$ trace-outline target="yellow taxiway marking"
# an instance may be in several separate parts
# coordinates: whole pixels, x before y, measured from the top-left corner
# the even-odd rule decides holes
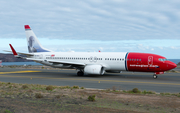
[[[2,77],[13,77],[24,78],[28,78],[33,79],[31,78],[42,79],[54,79],[58,80],[56,79],[63,80],[72,80],[87,81],[98,81],[99,84],[101,82],[99,81],[104,82],[112,82],[127,83],[132,83],[147,84],[151,84],[166,85],[178,85],[179,87],[180,84],[176,83],[165,83],[151,82],[146,82],[132,81],[127,81],[113,80],[103,80],[89,79],[81,79],[67,78],[60,78],[46,77],[39,77],[33,76],[35,77],[29,76],[17,76],[7,75],[9,76],[4,75],[0,75]],[[16,74],[17,72],[21,73],[36,72],[42,72],[40,71],[17,71]],[[13,73],[15,73],[14,71]],[[6,74],[8,74],[7,72]]]
[[[5,74],[18,73],[25,73],[38,72],[42,72],[40,71],[14,71],[12,72],[0,72],[0,74]]]

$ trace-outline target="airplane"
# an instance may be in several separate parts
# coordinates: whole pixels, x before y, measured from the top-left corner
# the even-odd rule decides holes
[[[38,40],[36,36],[32,30],[29,25],[24,25],[25,29],[26,36],[28,44],[28,49],[29,53],[25,53],[17,52],[15,50],[11,44],[9,44],[12,51],[6,51],[8,52],[12,52],[14,55],[14,57],[21,58],[34,61],[42,64],[45,65],[57,68],[68,68],[75,69],[77,70],[77,74],[78,76],[82,76],[85,74],[89,74],[102,75],[105,73],[121,73],[122,71],[141,72],[149,72],[154,73],[152,78],[156,79],[158,76],[156,75],[162,74],[166,71],[176,68],[177,66],[176,64],[168,60],[164,57],[159,55],[148,53],[126,52],[54,52],[43,47]],[[19,55],[26,55],[26,57],[22,57]]]

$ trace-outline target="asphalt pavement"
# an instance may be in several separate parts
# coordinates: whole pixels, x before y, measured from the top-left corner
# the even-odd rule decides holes
[[[100,89],[117,88],[117,90],[130,90],[134,88],[137,88],[141,90],[152,91],[159,92],[157,93],[163,92],[176,93],[180,93],[180,73],[166,73],[162,75],[158,75],[158,79],[153,79],[153,73],[140,73],[138,72],[134,73],[130,72],[114,73],[106,73],[106,74],[102,76],[98,75],[93,75],[77,76],[76,74],[76,70],[60,70],[62,69],[57,70],[37,69],[25,69],[5,68],[0,68],[0,81],[3,82],[21,83],[34,84],[54,85],[61,86],[72,86],[77,85],[81,87],[90,88]]]

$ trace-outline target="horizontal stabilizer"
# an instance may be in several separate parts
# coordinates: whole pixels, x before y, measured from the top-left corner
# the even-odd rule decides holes
[[[14,53],[12,54],[16,57],[20,57],[19,54],[29,56],[34,56],[34,54],[32,53],[24,53],[16,52],[12,45],[10,44],[9,44],[12,51],[4,50],[5,52],[9,52]]]

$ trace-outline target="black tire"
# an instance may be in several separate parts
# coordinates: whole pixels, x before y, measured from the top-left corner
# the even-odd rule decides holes
[[[81,71],[78,71],[77,74],[79,76],[83,76],[85,74]]]
[[[156,79],[157,79],[158,76],[157,75],[153,75],[153,78]]]

